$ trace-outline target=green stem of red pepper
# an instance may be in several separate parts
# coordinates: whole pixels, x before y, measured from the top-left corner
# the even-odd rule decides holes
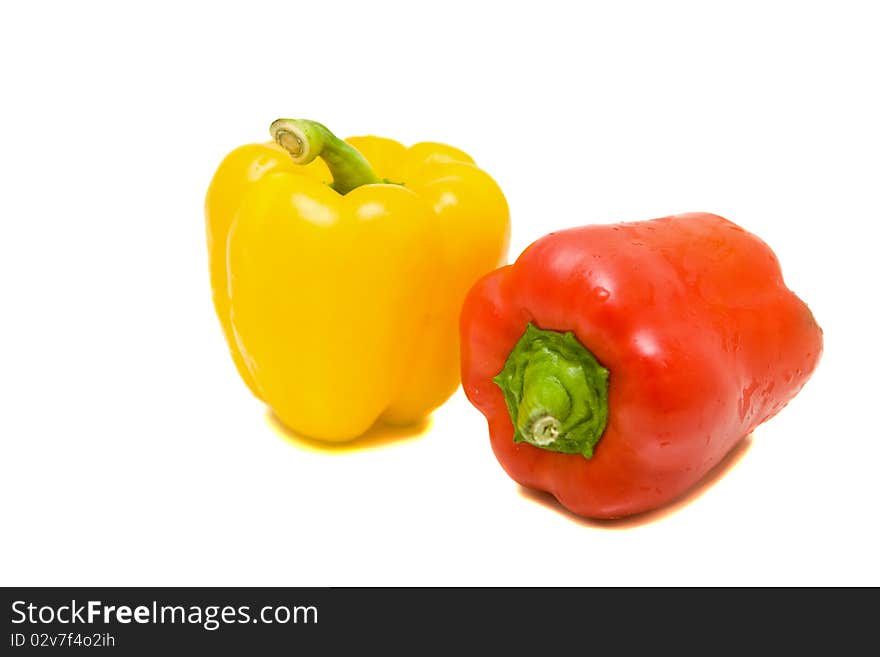
[[[571,332],[563,333],[540,329],[529,323],[526,331],[509,355],[502,371],[493,379],[503,392],[515,430],[514,441],[527,443],[546,450],[592,457],[594,448],[604,432],[608,415],[608,383],[609,373],[575,337]]]
[[[302,119],[278,119],[269,126],[272,138],[290,154],[295,163],[304,165],[309,163],[317,157],[321,157],[327,165],[333,177],[332,188],[343,195],[362,185],[379,183],[383,182],[375,173],[365,157],[349,144],[335,136],[331,131],[318,122]]]

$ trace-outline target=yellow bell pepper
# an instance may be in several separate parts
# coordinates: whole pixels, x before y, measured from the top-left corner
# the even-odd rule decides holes
[[[423,142],[408,148],[393,140],[376,137],[337,138],[320,123],[282,118],[271,125],[274,142],[245,145],[231,152],[221,163],[208,189],[205,205],[208,249],[215,309],[239,373],[255,395],[265,402],[283,424],[300,435],[337,442],[360,436],[375,423],[406,424],[422,420],[452,394],[460,382],[458,316],[466,292],[476,279],[507,261],[510,213],[500,187],[463,152],[447,145]]]

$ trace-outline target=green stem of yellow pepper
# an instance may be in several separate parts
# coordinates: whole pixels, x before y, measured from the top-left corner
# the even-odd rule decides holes
[[[309,163],[317,157],[321,157],[327,165],[333,177],[332,188],[343,195],[362,185],[384,182],[375,173],[363,155],[350,145],[338,138],[328,129],[318,122],[302,119],[277,119],[269,126],[273,140],[289,152],[295,163],[304,165]]]

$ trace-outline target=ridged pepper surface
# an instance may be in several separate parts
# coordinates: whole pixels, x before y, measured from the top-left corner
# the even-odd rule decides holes
[[[254,394],[270,406],[283,424],[301,435],[332,441],[350,440],[362,434],[378,420],[396,424],[415,423],[441,404],[459,385],[458,315],[464,295],[476,279],[506,261],[509,230],[508,207],[499,186],[463,152],[447,145],[425,142],[407,148],[395,141],[374,136],[339,140],[320,124],[311,121],[283,119],[272,124],[273,143],[248,144],[231,152],[221,163],[209,187],[205,207],[214,306],[239,373]]]
[[[469,292],[461,317],[463,387],[469,399],[487,417],[492,448],[504,471],[523,486],[551,492],[570,511],[592,518],[613,518],[650,510],[672,501],[694,485],[751,431],[781,410],[804,385],[818,363],[823,347],[822,332],[807,306],[785,285],[775,253],[756,236],[717,215],[693,213],[640,222],[588,226],[555,232],[533,243],[515,262],[484,277]]]

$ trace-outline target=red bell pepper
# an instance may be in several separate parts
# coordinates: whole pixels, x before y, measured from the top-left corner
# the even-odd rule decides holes
[[[595,518],[614,518],[654,509],[685,493],[757,426],[781,410],[803,386],[818,363],[823,347],[822,332],[807,306],[785,286],[776,256],[764,242],[735,224],[712,214],[692,213],[639,222],[589,226],[554,232],[530,245],[515,263],[485,276],[470,291],[461,314],[462,380],[467,397],[487,417],[493,451],[506,473],[525,487],[548,491],[574,513]]]

